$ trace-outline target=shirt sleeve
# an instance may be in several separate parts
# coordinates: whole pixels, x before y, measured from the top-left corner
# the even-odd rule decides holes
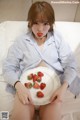
[[[22,52],[19,46],[19,43],[17,42],[15,42],[10,48],[8,52],[7,58],[5,60],[3,64],[3,74],[4,78],[7,82],[13,86],[14,86],[15,82],[19,80],[18,72],[20,69],[20,64],[19,63],[22,58]]]
[[[77,74],[76,73],[76,62],[72,51],[71,50],[71,49],[66,41],[63,40],[63,38],[61,38],[62,40],[61,41],[58,49],[60,61],[64,71],[62,79],[62,83],[63,81],[67,81],[69,85],[70,85],[75,78]]]

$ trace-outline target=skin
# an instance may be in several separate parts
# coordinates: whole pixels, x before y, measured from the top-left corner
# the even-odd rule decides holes
[[[48,30],[49,32],[50,27],[49,23],[45,22],[43,23],[39,22],[35,22],[37,23],[33,24],[32,28],[31,28],[35,39],[38,45],[42,45],[45,41],[47,36]],[[42,33],[42,36],[39,36],[36,34],[41,33]]]

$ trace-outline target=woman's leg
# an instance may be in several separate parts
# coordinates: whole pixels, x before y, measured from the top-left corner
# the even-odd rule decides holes
[[[43,106],[40,107],[40,120],[61,120],[61,111],[62,103],[60,102],[56,103],[53,103]]]
[[[21,103],[16,93],[15,100],[13,110],[12,115],[10,119],[11,120],[33,120],[34,114],[34,110],[35,112],[34,107],[33,105],[25,105]]]

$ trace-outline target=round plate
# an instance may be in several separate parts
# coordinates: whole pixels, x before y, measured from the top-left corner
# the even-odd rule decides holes
[[[50,99],[54,91],[59,87],[60,87],[60,80],[57,74],[52,70],[46,67],[36,67],[38,68],[31,69],[27,71],[24,72],[21,76],[20,80],[22,84],[29,82],[34,82],[31,80],[32,81],[28,80],[27,76],[31,74],[31,73],[36,74],[37,74],[37,72],[41,71],[44,75],[42,78],[41,82],[39,84],[42,82],[47,84],[46,85],[45,89],[41,90],[42,89],[36,89],[32,87],[30,90],[29,88],[31,95],[34,105],[44,105],[50,103]],[[39,91],[39,90],[43,92],[44,93],[44,97],[40,98],[39,99],[36,95],[37,91]]]

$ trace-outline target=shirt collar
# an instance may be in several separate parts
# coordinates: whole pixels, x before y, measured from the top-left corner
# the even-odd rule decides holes
[[[28,42],[32,43],[36,43],[36,42],[33,36],[31,31],[28,31],[26,34],[25,38]],[[45,42],[46,44],[50,44],[54,42],[54,33],[52,32],[48,32],[47,38]]]
[[[48,35],[46,40],[46,44],[49,45],[53,43],[54,41],[54,33],[52,32],[48,32]]]

